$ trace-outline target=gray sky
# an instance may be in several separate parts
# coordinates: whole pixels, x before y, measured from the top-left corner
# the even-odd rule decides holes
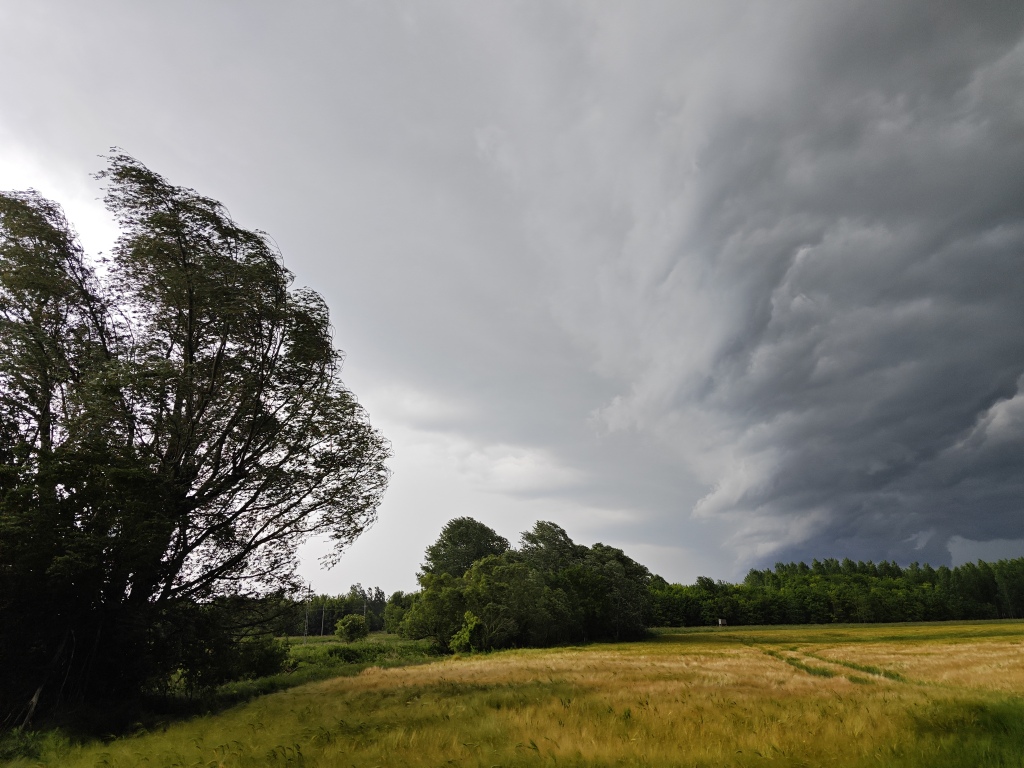
[[[393,479],[377,523],[330,573],[316,566],[317,544],[306,548],[302,571],[320,591],[341,592],[354,582],[409,590],[424,549],[452,516],[473,515],[514,541],[539,518],[558,521],[578,542],[616,545],[670,580],[741,577],[750,566],[827,556],[939,563],[1024,554],[1024,6],[1018,2],[367,2],[54,2],[0,3],[0,189],[34,187],[62,203],[90,252],[108,249],[115,233],[88,175],[102,167],[101,153],[116,144],[168,178],[223,201],[240,224],[270,232],[298,281],[325,295],[346,360],[345,379],[394,446]]]

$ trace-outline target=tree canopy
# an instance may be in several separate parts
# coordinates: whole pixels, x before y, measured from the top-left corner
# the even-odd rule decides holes
[[[692,585],[670,584],[615,548],[599,543],[589,547],[574,543],[565,530],[553,522],[540,521],[522,535],[518,548],[482,555],[467,568],[422,570],[419,593],[394,593],[384,609],[387,628],[413,638],[428,638],[443,651],[483,650],[641,637],[647,627],[715,625],[724,618],[729,625],[923,621],[1010,618],[1024,618],[1024,558],[937,568],[916,563],[903,567],[894,562],[876,563],[829,559],[804,563],[778,563],[773,570],[751,570],[741,584],[731,584],[700,575]],[[448,529],[490,530],[481,524],[461,518],[450,522],[429,552],[447,539]]]
[[[220,595],[293,586],[296,546],[312,535],[328,535],[337,545],[334,556],[372,523],[387,483],[389,447],[340,378],[342,355],[333,345],[327,307],[317,292],[295,288],[279,253],[265,233],[239,227],[220,203],[169,182],[129,156],[116,151],[99,177],[106,185],[105,203],[122,229],[112,255],[103,262],[87,260],[59,206],[31,191],[0,194],[0,574],[0,665],[19,670],[0,691],[0,705],[8,716],[41,700],[118,694],[148,684],[183,661],[166,652],[187,629],[193,607]]]
[[[470,517],[458,517],[445,524],[437,541],[426,548],[425,561],[422,567],[422,572],[436,575],[445,574],[460,577],[478,560],[489,555],[501,555],[509,549],[509,542],[486,525]]]
[[[420,575],[421,592],[403,609],[400,630],[409,637],[431,638],[440,648],[455,650],[488,650],[498,648],[548,645],[556,643],[635,638],[643,634],[650,618],[649,571],[625,555],[622,551],[599,543],[589,547],[575,544],[564,530],[555,523],[541,521],[523,535],[519,550],[509,549],[503,538],[498,552],[485,552],[463,568],[463,559],[456,559],[458,567],[426,569]],[[428,563],[434,563],[431,553],[454,532],[475,532],[485,541],[489,528],[470,518],[457,518],[446,525],[438,542],[428,548]]]

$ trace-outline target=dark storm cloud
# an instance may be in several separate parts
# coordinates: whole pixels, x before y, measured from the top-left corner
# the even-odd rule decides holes
[[[701,189],[692,226],[678,245],[731,300],[734,328],[723,334],[713,360],[699,381],[680,386],[674,402],[681,422],[713,431],[707,442],[717,449],[728,435],[728,449],[706,475],[717,487],[698,507],[698,514],[734,516],[740,529],[733,540],[756,556],[827,554],[944,561],[951,535],[983,540],[1024,536],[1024,424],[1020,421],[1024,362],[1024,125],[1021,119],[1021,9],[1008,4],[974,8],[926,5],[884,10],[868,5],[821,20],[773,103],[726,116],[697,158]]]

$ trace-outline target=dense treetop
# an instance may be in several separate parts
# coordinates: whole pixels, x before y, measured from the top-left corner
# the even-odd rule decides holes
[[[469,517],[459,517],[448,522],[443,528],[437,541],[426,549],[422,572],[437,575],[446,573],[460,578],[478,560],[489,555],[501,555],[509,549],[509,542],[487,526]]]

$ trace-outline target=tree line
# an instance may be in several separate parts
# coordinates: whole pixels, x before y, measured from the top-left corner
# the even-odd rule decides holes
[[[741,583],[733,584],[701,576],[691,585],[671,584],[616,549],[599,543],[589,547],[575,544],[564,530],[552,522],[538,522],[516,549],[486,525],[467,517],[451,520],[427,551],[419,576],[419,592],[395,592],[373,616],[374,625],[413,639],[430,639],[443,651],[465,651],[639,638],[651,627],[664,626],[745,625],[854,623],[1024,618],[1024,558],[965,564],[955,567],[828,559],[806,563],[777,563],[773,569],[752,569]],[[349,595],[361,595],[357,584]]]
[[[641,638],[652,617],[649,571],[618,549],[597,543],[591,547],[576,544],[558,524],[542,521],[524,534],[518,550],[489,527],[465,516],[448,522],[437,541],[429,547],[418,577],[421,589],[413,593],[395,592],[385,601],[381,590],[354,585],[346,596],[316,595],[304,601],[292,601],[283,615],[287,634],[339,634],[338,625],[348,615],[364,616],[369,630],[382,629],[410,639],[429,639],[441,651],[466,651]]]
[[[421,592],[410,597],[404,596],[405,604],[398,627],[401,634],[413,638],[429,638],[442,648],[459,651],[641,638],[651,618],[650,572],[618,549],[601,544],[588,547],[574,543],[563,528],[551,522],[538,522],[531,531],[524,533],[518,549],[510,548],[508,542],[484,525],[470,518],[459,518],[447,523],[438,541],[430,547],[420,577]]]
[[[661,626],[687,626],[715,624],[721,618],[732,624],[781,624],[887,622],[1024,618],[1024,557],[994,562],[967,563],[953,568],[914,563],[903,568],[894,562],[879,563],[829,559],[775,565],[773,569],[751,570],[741,584],[731,584],[700,576],[693,585],[670,584],[657,576],[650,581],[654,623]]]
[[[365,620],[368,631],[373,632],[385,630],[384,615],[388,602],[383,591],[378,587],[365,588],[357,583],[345,594],[332,596],[325,594],[298,595],[281,602],[276,616],[268,627],[274,634],[285,637],[336,635],[338,622],[347,616],[360,616]]]

